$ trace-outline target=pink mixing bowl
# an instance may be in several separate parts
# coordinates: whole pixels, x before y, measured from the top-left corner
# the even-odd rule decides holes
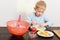
[[[17,20],[10,20],[12,21],[8,21],[7,24],[8,31],[12,34],[18,36],[22,36],[28,31],[30,24],[27,22],[22,20],[20,23],[19,21],[20,27],[17,26],[18,22]]]

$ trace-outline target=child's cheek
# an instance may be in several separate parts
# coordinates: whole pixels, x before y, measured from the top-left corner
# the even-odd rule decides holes
[[[44,13],[37,13],[38,16],[39,14],[39,16],[43,14]]]
[[[36,15],[39,16],[41,14],[37,12]]]
[[[40,13],[40,15],[43,15],[43,13]]]

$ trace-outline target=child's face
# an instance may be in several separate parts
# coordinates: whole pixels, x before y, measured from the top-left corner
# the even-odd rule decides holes
[[[38,17],[42,15],[44,13],[45,9],[46,8],[36,8],[35,11],[36,13],[34,14]]]

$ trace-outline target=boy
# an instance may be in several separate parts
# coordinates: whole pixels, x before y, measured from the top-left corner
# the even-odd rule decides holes
[[[47,26],[51,26],[52,24],[52,22],[47,18],[43,15],[46,8],[46,3],[43,1],[38,1],[35,6],[34,10],[36,11],[34,12],[28,17],[27,16],[27,20],[26,21],[33,25],[37,25],[37,24],[42,27],[45,26],[43,27]]]

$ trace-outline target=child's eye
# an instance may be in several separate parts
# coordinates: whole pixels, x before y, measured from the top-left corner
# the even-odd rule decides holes
[[[37,11],[40,12],[42,11]]]
[[[42,11],[37,11],[40,12]]]

